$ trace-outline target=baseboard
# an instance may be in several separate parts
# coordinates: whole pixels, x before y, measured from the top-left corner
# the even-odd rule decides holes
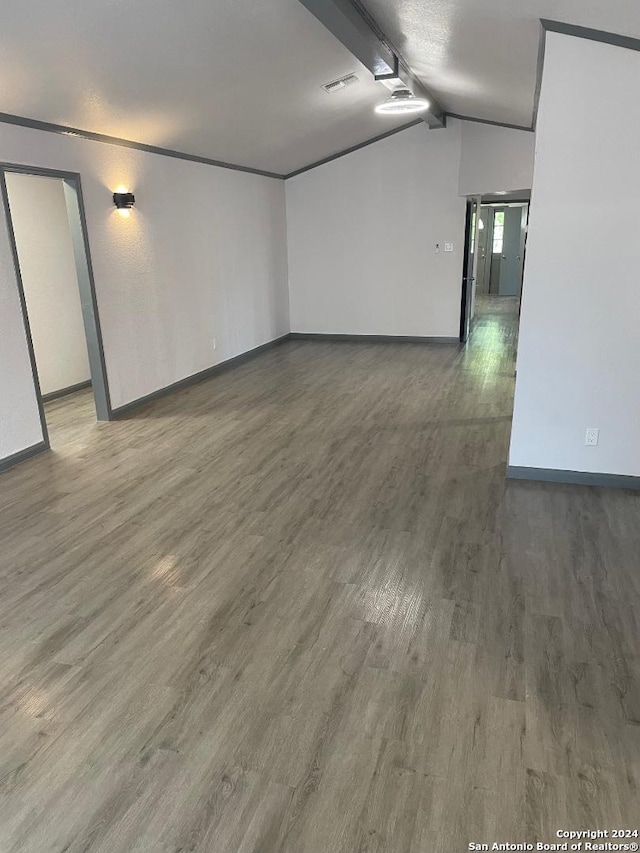
[[[635,476],[601,473],[581,472],[566,470],[550,469],[514,466],[507,466],[507,479],[537,481],[551,483],[570,484],[623,489],[640,490],[640,477]]]
[[[289,333],[282,336],[204,370],[180,380],[140,398],[118,407],[111,412],[114,419],[124,416],[153,401],[213,377],[235,367],[284,342],[289,339]]]
[[[0,460],[0,473],[4,472],[17,465],[35,456],[48,449],[48,445],[44,442],[40,442]]]
[[[69,395],[74,393],[91,387],[91,380],[87,380],[80,383],[43,395],[42,400],[46,403]]]
[[[292,332],[288,337],[293,340],[305,340],[335,342],[393,343],[450,344],[460,344],[459,337],[433,336],[378,335],[353,334]]]

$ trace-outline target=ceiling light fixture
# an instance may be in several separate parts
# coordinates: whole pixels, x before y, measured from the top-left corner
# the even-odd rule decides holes
[[[421,112],[429,108],[430,104],[426,99],[414,96],[408,88],[399,88],[392,92],[389,98],[375,107],[376,113],[387,115],[392,115],[407,114]]]

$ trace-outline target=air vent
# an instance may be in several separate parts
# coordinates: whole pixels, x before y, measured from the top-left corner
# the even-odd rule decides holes
[[[334,93],[340,91],[357,82],[358,78],[355,74],[349,74],[336,80],[329,82],[321,87],[328,93]]]

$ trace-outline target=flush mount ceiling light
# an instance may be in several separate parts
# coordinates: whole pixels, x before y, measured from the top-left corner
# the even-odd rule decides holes
[[[426,99],[417,97],[407,88],[399,88],[392,92],[389,98],[375,107],[376,113],[388,115],[392,115],[407,114],[421,112],[428,109],[430,105]]]

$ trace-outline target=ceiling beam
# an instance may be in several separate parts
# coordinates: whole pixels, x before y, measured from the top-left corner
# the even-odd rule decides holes
[[[445,126],[445,114],[434,95],[422,84],[393,47],[370,16],[362,11],[359,4],[349,0],[299,0],[375,77],[393,74],[396,67],[399,79],[417,96],[423,97],[430,102],[430,108],[423,114],[423,118],[430,128],[440,128]]]

